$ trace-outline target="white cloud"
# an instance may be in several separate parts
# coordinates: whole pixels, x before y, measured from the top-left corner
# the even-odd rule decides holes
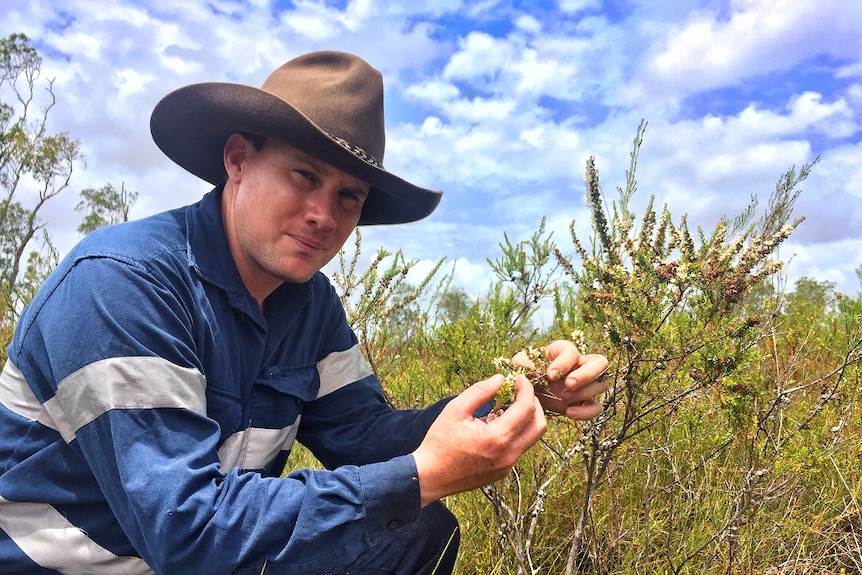
[[[136,28],[141,28],[151,22],[151,19],[145,10],[133,5],[126,5],[116,3],[112,4],[105,4],[95,11],[94,18],[97,20],[117,22],[132,26]]]
[[[407,95],[432,105],[439,105],[455,100],[460,94],[458,88],[451,83],[437,80],[432,80],[418,84],[408,86],[404,92]]]
[[[862,78],[862,60],[845,66],[840,67],[836,72],[835,75],[838,78]]]
[[[482,85],[486,88],[491,88],[489,80],[493,80],[508,63],[511,57],[512,48],[510,44],[503,40],[482,32],[471,32],[461,43],[459,51],[452,56],[443,71],[443,77],[449,79],[468,80],[477,85]]]
[[[477,263],[465,257],[460,257],[455,260],[447,270],[452,272],[453,279],[453,283],[463,288],[467,294],[474,298],[485,296],[492,281],[492,274],[486,262],[482,259],[482,263]]]
[[[644,193],[655,193],[659,203],[668,203],[675,214],[688,213],[693,224],[714,225],[722,215],[733,216],[747,207],[751,194],[756,194],[764,200],[781,174],[792,164],[800,164],[812,159],[808,143],[802,140],[765,138],[734,119],[726,121],[708,117],[703,122],[687,121],[672,123],[652,123],[649,128],[639,164],[639,173]]]
[[[481,21],[490,14],[496,14],[506,9],[506,4],[500,0],[472,0],[462,4],[465,10],[465,15],[472,19]]]
[[[597,0],[563,0],[543,14],[536,6],[521,11],[498,1],[433,0],[428,2],[384,3],[361,0],[346,3],[300,0],[277,12],[268,0],[189,0],[156,10],[128,0],[117,0],[95,9],[87,0],[46,0],[9,6],[0,25],[3,35],[23,30],[46,47],[44,77],[57,77],[58,102],[51,125],[82,139],[87,156],[87,168],[76,171],[75,189],[123,182],[141,193],[135,216],[193,201],[208,187],[172,165],[152,144],[147,124],[152,106],[169,90],[196,81],[231,81],[259,85],[270,71],[289,58],[312,49],[333,48],[356,52],[384,72],[388,100],[403,105],[388,131],[386,166],[409,180],[446,191],[440,210],[417,224],[367,230],[366,245],[402,248],[407,257],[429,262],[445,254],[457,262],[456,278],[477,291],[489,281],[484,258],[496,257],[503,230],[516,239],[527,238],[544,214],[560,243],[567,243],[568,225],[574,218],[585,235],[589,219],[583,208],[583,165],[588,155],[595,155],[609,201],[623,182],[633,135],[641,117],[650,121],[639,169],[638,207],[653,193],[675,213],[689,212],[693,221],[711,227],[719,216],[736,214],[756,192],[763,203],[784,169],[823,156],[799,201],[799,212],[809,218],[795,234],[798,255],[791,265],[858,285],[836,253],[839,249],[859,250],[857,223],[862,214],[862,150],[859,143],[862,86],[848,86],[860,73],[862,3],[833,0],[730,1],[718,13],[707,0],[666,3],[642,2],[622,19],[608,20]],[[801,62],[807,64],[824,54],[823,67],[845,81],[840,87],[808,85],[778,104],[755,93],[732,115],[716,115],[707,103],[679,118],[674,107],[688,96],[718,87],[731,87],[747,79],[785,81]],[[51,231],[59,238],[76,238],[72,196],[52,213]],[[510,25],[497,32],[492,22],[505,16]]]
[[[114,73],[114,82],[118,90],[118,95],[121,99],[125,99],[132,95],[142,93],[148,85],[155,81],[156,77],[152,74],[132,69],[127,68],[118,70]]]
[[[786,264],[782,272],[788,281],[788,287],[792,289],[793,284],[801,277],[806,277],[821,281],[829,281],[834,283],[840,291],[854,296],[862,287],[854,271],[862,266],[862,240],[856,238],[818,244],[802,244],[792,241],[792,236],[781,248],[780,257]]]
[[[554,33],[537,26],[521,26],[504,38],[495,37],[483,32],[473,32],[460,42],[458,50],[452,55],[444,68],[443,77],[448,80],[465,82],[483,93],[490,93],[497,97],[515,97],[534,101],[543,95],[561,99],[574,99],[603,82],[606,77],[615,73],[613,49],[614,34],[603,29],[589,32],[586,37],[572,37],[559,32]],[[540,24],[530,17],[529,23]],[[603,52],[610,47],[611,53]],[[595,56],[602,51],[602,57]]]
[[[749,76],[785,69],[823,52],[839,58],[859,58],[862,39],[858,32],[862,16],[862,4],[835,0],[801,2],[797,0],[737,0],[731,3],[731,14],[726,18],[716,11],[702,10],[694,12],[684,24],[671,26],[663,43],[657,46],[648,64],[647,75],[642,81],[648,85],[670,84],[685,94],[737,83]]]
[[[523,15],[515,18],[514,26],[521,31],[531,34],[539,34],[542,30],[542,23],[534,17],[530,15]]]
[[[823,179],[836,189],[848,196],[847,204],[851,203],[850,198],[857,198],[862,199],[862,159],[862,143],[857,143],[837,147],[829,151],[822,159],[816,169],[815,174],[822,175]]]
[[[328,7],[324,3],[311,0],[299,0],[294,3],[294,10],[284,13],[282,21],[298,34],[314,40],[329,39],[339,36],[343,32],[354,32],[364,27],[369,19],[373,14],[373,8],[370,0],[351,0],[344,11],[332,7]]]
[[[570,14],[575,14],[585,10],[600,9],[602,4],[600,0],[561,0],[558,7],[563,11]]]
[[[516,90],[518,94],[565,96],[569,93],[569,88],[574,80],[572,72],[575,67],[564,63],[556,59],[543,57],[534,49],[524,49],[520,55],[521,59],[512,64],[512,70],[518,74],[520,78],[516,85]]]
[[[375,8],[389,16],[400,17],[411,15],[424,15],[432,17],[438,17],[445,14],[450,14],[458,11],[464,7],[465,3],[463,0],[426,0],[422,2],[384,2]]]
[[[517,110],[517,102],[504,99],[474,98],[469,100],[461,99],[448,104],[445,109],[450,119],[457,124],[484,124],[490,127],[492,126],[504,128],[503,122],[508,121]]]

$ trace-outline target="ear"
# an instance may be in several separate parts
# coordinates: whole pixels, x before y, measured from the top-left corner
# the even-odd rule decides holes
[[[225,143],[223,151],[223,157],[224,165],[229,181],[239,181],[241,178],[243,164],[247,156],[248,148],[251,144],[241,135],[237,133],[232,133],[228,137]]]

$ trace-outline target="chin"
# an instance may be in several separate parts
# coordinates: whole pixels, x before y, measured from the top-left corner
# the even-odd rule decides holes
[[[301,284],[309,281],[313,275],[309,276],[288,276],[282,278],[283,283]]]
[[[310,280],[322,267],[319,262],[313,261],[309,258],[286,258],[280,261],[273,261],[267,270],[270,276],[286,283],[304,283]]]
[[[307,272],[298,272],[296,271],[282,275],[281,279],[286,283],[294,283],[299,284],[308,282],[316,273],[318,270],[316,268]]]

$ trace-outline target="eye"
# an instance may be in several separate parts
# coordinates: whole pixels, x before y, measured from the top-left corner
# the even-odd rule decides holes
[[[357,194],[350,190],[342,190],[341,192],[341,196],[348,199],[352,201],[360,202],[363,200]]]
[[[368,191],[363,188],[346,187],[340,190],[340,196],[357,206],[362,207],[366,201],[368,196]]]
[[[295,168],[293,171],[305,179],[313,183],[317,183],[317,176],[312,172],[308,170],[301,168]]]

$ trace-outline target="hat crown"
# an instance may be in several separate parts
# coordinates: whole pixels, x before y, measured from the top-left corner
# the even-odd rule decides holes
[[[304,115],[336,141],[349,149],[354,148],[353,154],[370,156],[371,163],[382,164],[385,146],[385,130],[383,96],[383,82],[381,73],[356,56],[338,51],[322,51],[308,54],[292,59],[274,71],[264,82],[260,89],[275,96],[289,104]]]

